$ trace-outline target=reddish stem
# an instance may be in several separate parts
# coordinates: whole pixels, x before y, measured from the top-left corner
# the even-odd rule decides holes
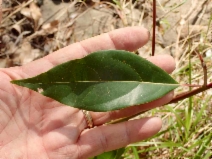
[[[170,103],[175,103],[186,98],[190,97],[206,90],[212,88],[212,83],[207,84],[207,67],[200,53],[196,51],[195,51],[197,55],[198,55],[201,62],[202,68],[203,68],[204,78],[204,83],[202,87],[201,85],[201,87],[191,91],[187,92],[185,92],[176,96]]]
[[[154,56],[155,52],[155,39],[156,35],[155,37],[156,31],[156,0],[153,0],[153,27],[152,42],[152,56]]]
[[[175,103],[179,101],[192,96],[207,90],[211,88],[212,88],[212,83],[210,83],[205,86],[203,86],[194,90],[187,92],[181,93],[183,94],[178,95],[167,104],[171,103]]]
[[[202,85],[207,86],[207,67],[204,61],[202,56],[199,52],[195,51],[197,55],[198,55],[203,69],[204,77],[204,84]]]

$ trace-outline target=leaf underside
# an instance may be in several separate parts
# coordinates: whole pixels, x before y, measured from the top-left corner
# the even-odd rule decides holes
[[[125,51],[109,50],[107,51],[101,51],[93,53],[83,58],[67,62],[57,66],[46,72],[32,78],[11,81],[12,83],[29,88],[35,91],[39,92],[45,96],[52,98],[66,105],[86,110],[95,111],[110,111],[125,108],[129,106],[142,104],[150,102],[163,96],[179,86],[176,81],[169,76],[166,72],[148,61],[136,55]]]

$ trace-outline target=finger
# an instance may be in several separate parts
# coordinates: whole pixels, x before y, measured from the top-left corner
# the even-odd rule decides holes
[[[101,50],[115,49],[120,50],[126,50],[131,51],[135,50],[139,48],[148,42],[149,38],[149,32],[145,29],[141,27],[128,27],[126,28],[118,29],[89,39],[84,41],[73,44],[57,51],[43,58],[30,63],[26,65],[21,68],[23,72],[24,72],[26,77],[23,78],[31,77],[46,71],[59,64],[66,62],[70,60],[78,59],[83,57],[90,53]]]
[[[116,149],[127,146],[128,144],[140,141],[148,138],[152,136],[158,132],[161,128],[162,123],[160,118],[153,117],[155,118],[147,118],[136,120],[126,122],[112,125],[109,125],[97,127],[86,131],[81,134],[78,144],[80,152],[79,153],[79,158],[83,159],[98,155],[99,154]]]
[[[169,55],[165,55],[165,54],[163,55],[159,55],[151,57],[146,60],[148,60],[164,70],[168,73],[172,73],[175,69],[176,63],[175,65],[175,61],[173,57]]]

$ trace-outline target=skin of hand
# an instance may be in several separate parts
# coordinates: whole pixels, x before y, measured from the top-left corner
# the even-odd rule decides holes
[[[48,70],[57,65],[67,61],[81,58],[94,51],[110,49],[115,49],[132,51],[139,48],[148,42],[149,38],[149,33],[146,29],[139,27],[127,27],[97,36],[84,41],[73,44],[57,51],[41,59],[32,62],[21,67],[5,68],[0,69],[0,129],[0,158],[10,159],[86,159],[93,156],[128,145],[128,144],[146,139],[157,133],[160,129],[162,124],[161,119],[156,117],[151,117],[128,121],[112,125],[104,125],[105,123],[118,118],[130,116],[139,112],[154,108],[165,104],[171,100],[173,96],[173,92],[168,94],[162,98],[147,104],[132,107],[121,110],[110,112],[91,112],[95,127],[91,129],[87,129],[87,124],[81,110],[63,105],[26,88],[17,86],[10,83],[11,80],[27,78],[37,75]],[[167,55],[161,55],[149,58],[148,60],[159,66],[170,74],[174,69],[175,65],[173,58]]]

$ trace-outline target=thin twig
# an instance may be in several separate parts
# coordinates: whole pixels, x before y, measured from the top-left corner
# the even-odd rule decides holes
[[[200,53],[196,51],[194,52],[198,55],[201,62],[201,63],[203,70],[204,82],[203,86],[207,86],[207,78],[208,80],[207,75],[207,67]]]
[[[155,52],[155,41],[156,27],[156,0],[153,0],[153,27],[152,42],[152,56],[154,56]]]
[[[198,88],[194,90],[187,92],[181,93],[183,94],[178,95],[167,104],[174,103],[175,103],[179,101],[195,95],[202,92],[207,90],[211,88],[212,88],[212,83],[207,84],[209,85],[203,86],[200,88]]]

